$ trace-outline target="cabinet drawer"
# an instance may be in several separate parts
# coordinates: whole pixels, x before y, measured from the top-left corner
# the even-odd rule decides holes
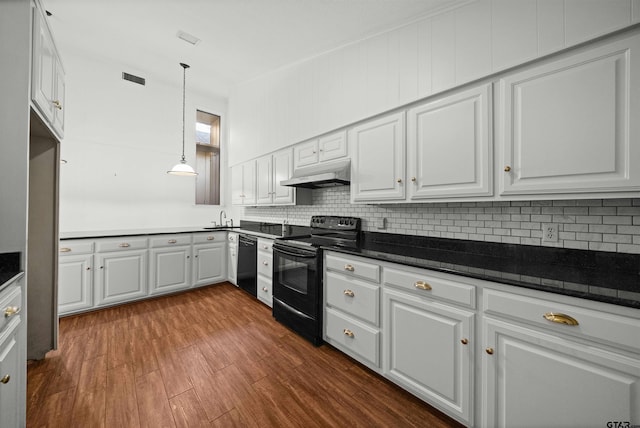
[[[257,258],[257,273],[264,276],[268,278],[272,278],[272,255],[266,255],[262,253],[258,253]]]
[[[379,349],[380,331],[360,322],[332,309],[326,308],[326,316],[325,333],[327,338],[333,343],[338,345],[356,354],[374,365],[380,367]]]
[[[69,241],[65,240],[59,242],[59,254],[60,256],[80,254],[89,254],[93,252],[94,245],[94,241],[79,240]]]
[[[549,300],[494,290],[484,290],[484,312],[495,316],[511,318],[557,332],[580,337],[601,342],[609,343],[640,350],[640,319],[637,319]],[[578,325],[569,325],[561,323],[565,315],[577,321]],[[553,313],[557,317],[555,322],[546,319],[544,315]]]
[[[259,238],[258,241],[258,251],[267,252],[267,253],[272,254],[272,248],[273,242],[272,240]]]
[[[272,284],[270,279],[265,278],[261,276],[258,276],[257,281],[257,298],[268,306],[272,308]]]
[[[463,305],[471,308],[475,307],[475,287],[471,285],[461,283],[435,275],[431,272],[420,269],[405,268],[401,269],[385,268],[383,274],[383,284],[394,286],[428,297],[445,300]]]
[[[366,279],[374,282],[379,283],[380,279],[380,268],[378,265],[367,262],[363,259],[348,256],[327,254],[325,260],[325,265],[328,270],[338,271],[350,276]]]
[[[337,308],[351,315],[355,316],[378,326],[379,322],[379,286],[370,284],[354,279],[346,279],[342,275],[331,272],[326,272],[326,279],[325,290],[327,304]]]
[[[15,319],[20,317],[19,314],[22,308],[21,289],[16,283],[3,291],[0,295],[0,334],[2,334],[9,324]]]
[[[139,249],[147,249],[147,238],[133,238],[123,237],[118,239],[100,240],[96,242],[96,251],[100,252],[123,251]]]
[[[226,236],[226,232],[208,232],[203,233],[196,233],[192,234],[193,244],[203,243],[208,243],[215,242],[226,241],[227,237]]]
[[[153,237],[149,239],[149,246],[152,248],[164,247],[184,245],[191,245],[191,234],[180,234],[178,235],[162,235]]]

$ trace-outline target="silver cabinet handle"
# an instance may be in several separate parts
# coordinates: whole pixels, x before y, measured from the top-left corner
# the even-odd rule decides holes
[[[167,242],[170,244],[173,244],[177,243],[177,240],[173,239],[171,239]]]
[[[213,236],[207,236],[207,240],[208,240],[210,241],[215,239],[215,237]]]
[[[73,251],[70,249],[72,248],[65,247],[59,249],[59,252],[64,253]]]
[[[130,247],[130,244],[128,243],[123,243],[119,244],[119,247],[123,248],[127,248]]]

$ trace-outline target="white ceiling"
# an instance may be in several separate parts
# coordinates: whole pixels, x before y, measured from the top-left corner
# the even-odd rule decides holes
[[[199,80],[198,86],[205,85],[214,93],[227,95],[233,85],[278,68],[322,53],[357,40],[363,39],[410,21],[454,7],[470,0],[42,0],[46,9],[53,13],[49,20],[59,49],[64,62],[65,52],[99,54],[105,58],[170,81],[182,73],[178,62],[190,63],[189,79]],[[176,34],[180,30],[202,39],[196,47],[177,38]]]

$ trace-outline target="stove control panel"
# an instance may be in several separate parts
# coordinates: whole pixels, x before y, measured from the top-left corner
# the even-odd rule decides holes
[[[314,228],[334,230],[338,230],[361,231],[361,219],[353,217],[331,216],[313,216],[311,220],[311,227]]]

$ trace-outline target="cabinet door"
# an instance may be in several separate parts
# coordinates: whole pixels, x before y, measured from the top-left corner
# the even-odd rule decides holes
[[[257,204],[263,204],[270,205],[273,200],[273,188],[272,157],[271,155],[267,155],[256,160],[256,200]]]
[[[231,189],[232,193],[231,198],[232,205],[242,205],[244,200],[243,187],[243,165],[237,165],[230,168],[231,170]]]
[[[92,267],[93,255],[89,255],[69,256],[60,257],[59,261],[58,280],[58,314],[66,314],[93,307],[93,294]]]
[[[244,164],[243,164],[242,175],[242,183],[243,205],[256,205],[256,161],[250,161]]]
[[[319,158],[318,155],[318,141],[319,140],[315,139],[310,141],[301,143],[294,146],[294,168],[296,169],[300,167],[311,165],[317,163]]]
[[[96,265],[97,263],[95,288],[96,304],[98,306],[122,302],[144,297],[147,295],[147,278],[146,274],[147,264],[147,252],[146,251],[126,251],[115,253],[105,253],[96,255]]]
[[[482,427],[606,427],[610,421],[626,421],[631,424],[640,424],[640,405],[637,399],[640,395],[640,359],[630,358],[586,344],[581,344],[526,328],[508,324],[495,319],[485,319],[483,326],[484,346],[487,350],[483,354],[483,414]]]
[[[272,280],[261,275],[258,275],[257,280],[257,298],[265,304],[270,307],[272,307]]]
[[[65,101],[65,92],[66,88],[65,83],[65,75],[59,58],[56,58],[55,64],[54,91],[55,95],[53,104],[55,109],[52,125],[53,128],[60,138],[63,138],[64,134]]]
[[[237,245],[229,245],[228,250],[228,264],[227,269],[228,277],[228,281],[237,286]]]
[[[318,159],[320,162],[346,157],[348,153],[346,131],[342,131],[321,137],[318,141]]]
[[[33,10],[33,26],[34,35],[32,86],[32,100],[46,119],[51,123],[53,120],[56,107],[53,102],[55,101],[55,84],[56,54],[52,38],[41,11],[35,7]]]
[[[491,167],[491,85],[487,84],[418,106],[408,111],[407,126],[408,168],[408,191],[410,199],[417,200],[421,199],[492,195]]]
[[[218,244],[193,246],[193,286],[200,286],[212,284],[225,281],[227,276],[226,268],[227,264],[226,254],[227,250],[225,244],[222,243]]]
[[[9,335],[0,335],[0,339],[5,339],[0,342],[0,378],[4,379],[0,387],[0,426],[5,427],[19,427],[21,419],[19,411],[25,408],[21,404],[21,399],[27,392],[21,388],[22,380],[22,368],[25,363],[21,359],[18,338],[18,329],[21,327],[15,327]]]
[[[256,161],[250,161],[231,168],[232,204],[235,205],[256,205]]]
[[[149,279],[149,294],[157,294],[185,289],[190,287],[191,250],[191,246],[183,246],[179,247],[155,248],[150,250]]]
[[[382,201],[403,200],[405,195],[405,112],[399,112],[356,126],[349,131],[348,139],[353,151],[352,160],[351,196],[352,202]]]
[[[290,179],[293,171],[292,150],[288,149],[275,153],[272,158],[273,176],[273,181],[272,188],[273,196],[272,200],[274,204],[291,204],[295,203],[295,191],[294,187],[282,186],[279,183],[283,180]]]
[[[472,415],[473,371],[473,337],[474,313],[390,290],[383,290],[383,308],[385,352],[384,367],[384,374],[409,391],[450,415],[465,423],[470,423]]]
[[[640,191],[640,122],[636,119],[640,113],[640,100],[636,89],[640,87],[640,36],[634,36],[552,62],[548,62],[508,76],[500,80],[499,140],[501,149],[500,191],[502,195],[628,191]]]

